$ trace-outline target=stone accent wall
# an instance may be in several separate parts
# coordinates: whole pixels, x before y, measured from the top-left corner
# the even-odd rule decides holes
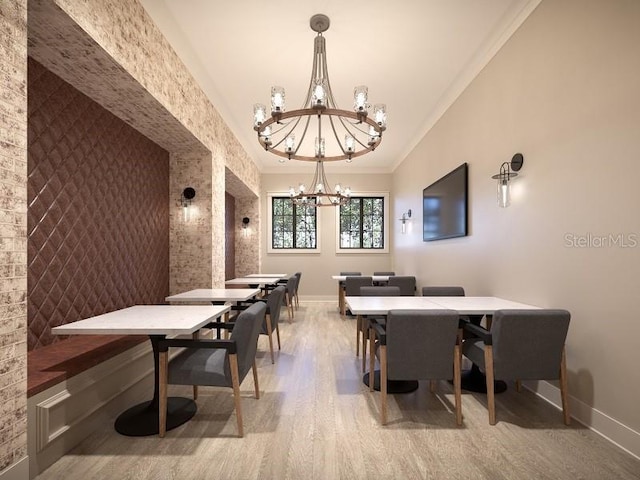
[[[243,197],[236,199],[236,207],[235,211],[236,217],[235,225],[236,231],[235,247],[236,253],[236,272],[237,276],[241,276],[260,272],[260,242],[261,238],[260,229],[260,203],[258,198]],[[248,227],[245,232],[242,228],[242,218],[247,217],[251,220]]]
[[[170,295],[196,288],[212,288],[212,223],[211,200],[212,196],[211,167],[211,154],[193,153],[171,154],[170,159],[170,273]],[[190,219],[185,221],[181,199],[183,190],[187,187],[195,188],[196,194],[189,207]]]
[[[26,456],[27,442],[26,433],[27,419],[26,410],[27,402],[26,391],[27,327],[26,323],[27,259],[26,251],[27,143],[27,0],[3,0],[0,5],[0,77],[2,84],[0,91],[0,473]]]

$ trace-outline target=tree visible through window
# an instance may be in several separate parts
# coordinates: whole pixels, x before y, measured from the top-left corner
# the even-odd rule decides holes
[[[353,197],[349,199],[348,203],[340,207],[340,217],[339,221],[340,227],[340,249],[384,249],[384,197]]]
[[[295,205],[289,197],[272,197],[272,249],[317,249],[317,226],[316,207],[312,206],[303,206]]]

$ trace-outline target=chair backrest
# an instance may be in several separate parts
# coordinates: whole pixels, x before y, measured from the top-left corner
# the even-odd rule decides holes
[[[344,271],[339,273],[341,274],[339,275],[344,276],[360,276],[363,274],[360,272],[346,272]]]
[[[507,380],[512,379],[558,379],[562,353],[570,321],[570,314],[567,310],[553,309],[541,309],[539,310],[499,310],[494,313],[491,329],[493,345],[493,358],[495,377]]]
[[[377,271],[373,272],[374,277],[375,276],[394,276],[395,274],[395,272],[391,271]]]
[[[400,296],[415,296],[416,284],[416,280],[415,276],[389,276],[388,286],[398,286],[400,289]]]
[[[458,331],[459,315],[457,311],[451,310],[390,310],[387,317],[386,328],[387,362],[388,378],[393,380],[448,379],[453,378],[454,354]]]
[[[400,296],[400,288],[397,286],[361,286],[360,289],[360,296]]]
[[[275,329],[278,324],[282,304],[285,291],[285,286],[281,285],[271,291],[267,299],[267,313],[269,313],[271,320],[271,324],[272,330]],[[262,327],[261,333],[267,333],[266,319]]]
[[[427,286],[422,288],[422,296],[465,296],[465,292],[463,287],[459,286]]]
[[[294,296],[297,286],[297,282],[298,278],[295,274],[288,277],[286,285],[286,292],[288,292],[290,296]]]
[[[300,285],[300,283],[302,272],[297,272],[293,275],[295,275],[297,279],[296,286],[296,293],[297,295],[297,291]]]
[[[371,276],[357,276],[353,277],[347,277],[345,283],[345,296],[360,296],[360,287],[365,286],[372,286],[373,284]]]
[[[240,313],[235,321],[234,327],[231,333],[230,339],[235,341],[237,346],[237,353],[240,383],[254,363],[256,353],[258,337],[262,326],[264,322],[267,305],[263,302],[256,302]]]

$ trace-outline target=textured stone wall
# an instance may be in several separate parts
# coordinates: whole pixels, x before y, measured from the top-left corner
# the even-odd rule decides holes
[[[26,323],[27,257],[26,253],[27,141],[27,0],[1,0],[0,5],[0,77],[2,84],[0,91],[0,473],[26,456],[27,442],[26,435],[27,415],[26,379],[27,337]]]
[[[260,272],[260,241],[261,237],[260,232],[260,203],[258,198],[246,197],[236,198],[235,218],[235,227],[236,233],[235,237],[236,263],[236,275],[239,276]],[[242,228],[242,218],[247,217],[251,220],[246,230]]]
[[[212,195],[211,166],[211,154],[193,153],[171,154],[170,159],[170,264],[170,294],[177,294],[193,288],[212,288],[212,225],[211,202]],[[195,188],[196,194],[189,207],[189,219],[185,220],[181,199],[183,190],[187,187]]]

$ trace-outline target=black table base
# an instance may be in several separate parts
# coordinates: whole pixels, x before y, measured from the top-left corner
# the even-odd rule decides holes
[[[412,380],[402,381],[404,380],[387,380],[387,393],[410,393],[418,389],[419,385],[418,381]],[[380,370],[374,370],[374,390],[380,391]],[[369,386],[369,373],[366,373],[363,377],[363,381],[365,385]]]
[[[142,403],[130,408],[118,416],[115,422],[115,428],[118,433],[128,436],[146,436],[157,435],[159,432],[159,414],[157,402],[151,401]],[[193,400],[181,397],[169,397],[167,400],[167,413],[166,430],[168,431],[182,425],[194,416],[197,410],[197,405]]]
[[[486,384],[486,376],[482,373],[477,365],[473,364],[471,369],[462,372],[461,383],[461,388],[464,390],[480,393],[487,393]],[[494,383],[494,394],[502,393],[507,390],[507,386],[505,382],[501,380],[496,380]]]

